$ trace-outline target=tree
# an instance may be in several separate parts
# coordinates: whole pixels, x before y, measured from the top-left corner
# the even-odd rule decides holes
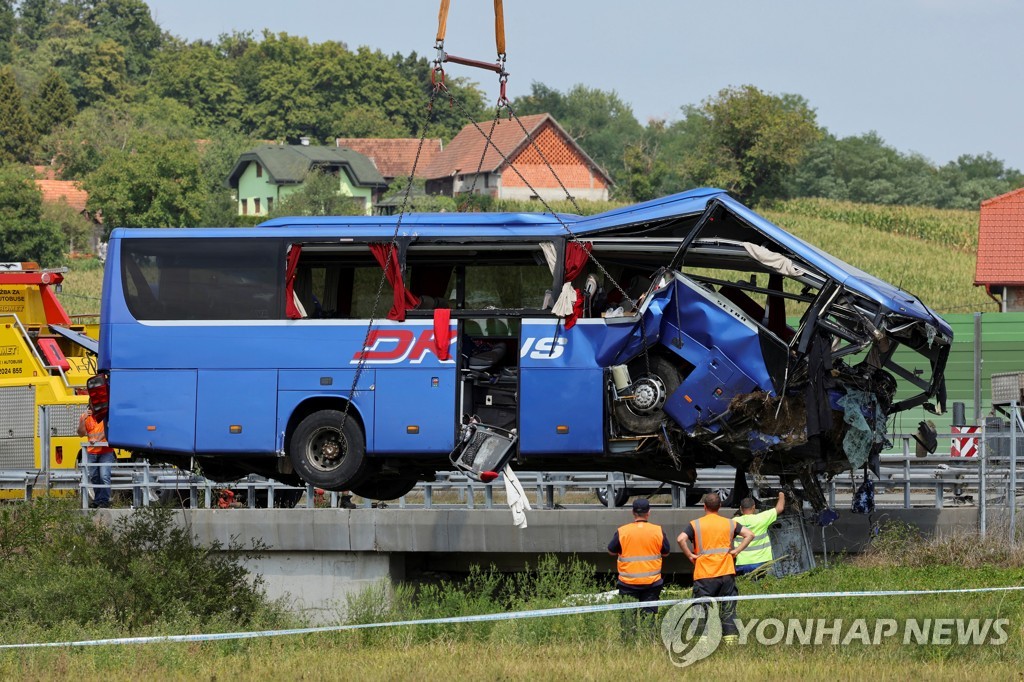
[[[1006,193],[1024,185],[1024,175],[1018,170],[1006,167],[1003,161],[994,157],[989,153],[981,155],[963,155],[941,167],[938,171],[939,179],[944,186],[938,207],[948,208],[975,209],[986,199]]]
[[[71,18],[39,45],[34,58],[57,69],[64,78],[80,106],[87,106],[105,99],[119,100],[124,98],[129,86],[126,69],[125,48],[114,40],[100,36],[79,20]]]
[[[91,241],[95,226],[89,219],[82,215],[62,198],[59,202],[44,203],[42,207],[42,216],[44,221],[51,223],[57,227],[63,236],[62,244],[67,246],[69,252],[89,252],[91,248]]]
[[[60,0],[21,0],[18,9],[18,23],[21,33],[32,45],[44,39],[47,29],[57,15],[57,11],[61,4]]]
[[[928,160],[917,154],[904,155],[886,144],[876,132],[871,132],[861,135],[837,139],[828,134],[812,146],[786,182],[786,193],[790,196],[814,196],[865,203],[894,204],[938,205],[942,190],[936,169]]]
[[[779,195],[785,175],[798,164],[808,147],[823,134],[816,124],[816,115],[804,98],[797,95],[770,95],[751,85],[736,88],[726,88],[697,107],[685,107],[683,113],[696,117],[690,122],[701,122],[702,132],[698,148],[685,162],[685,170],[697,183],[723,187],[735,193],[743,201],[754,201]]]
[[[237,130],[244,103],[243,94],[236,81],[236,61],[220,55],[213,46],[200,43],[188,45],[165,47],[155,59],[148,87],[153,94],[175,100],[185,105],[193,112],[195,125],[207,131],[225,127]]]
[[[91,0],[84,14],[85,22],[96,34],[112,41],[123,48],[125,66],[128,77],[134,79],[148,73],[151,61],[162,44],[163,36],[159,27],[153,20],[148,7],[142,0]]]
[[[56,70],[50,69],[32,101],[31,109],[35,130],[41,136],[46,135],[53,131],[56,127],[69,124],[75,117],[77,112],[74,98],[71,93],[66,83]]]
[[[659,157],[657,148],[649,142],[643,140],[627,145],[623,153],[623,170],[620,174],[620,181],[624,186],[620,185],[620,189],[635,201],[645,201],[655,198],[660,195],[660,188],[668,172],[667,164]]]
[[[64,238],[58,225],[42,217],[42,194],[36,185],[30,168],[9,164],[0,166],[0,261],[36,261],[45,267],[59,263]]]
[[[298,142],[300,136],[320,137],[314,133],[318,114],[317,107],[318,103],[309,69],[310,46],[307,39],[265,31],[262,41],[252,44],[238,59],[238,77],[246,103],[242,112],[243,131],[256,138]]]
[[[229,190],[223,185],[225,180],[237,162],[240,155],[254,147],[255,141],[240,134],[222,129],[214,131],[213,136],[201,146],[201,179],[206,192],[206,198],[201,213],[200,224],[207,226],[238,226],[252,223],[252,216],[239,216],[236,203]]]
[[[351,197],[340,194],[339,178],[332,173],[313,168],[307,175],[301,187],[285,197],[276,206],[270,217],[294,215],[318,216],[341,215],[365,215],[365,208]]]
[[[0,0],[0,63],[6,63],[10,61],[12,53],[12,44],[15,31],[15,15],[13,5],[13,0]]]
[[[203,206],[206,200],[206,189],[202,183],[199,154],[194,143],[189,141],[159,139],[142,137],[133,147],[111,153],[98,168],[85,178],[83,185],[90,195],[88,205],[92,212],[103,212],[105,227],[191,227],[199,224]]]
[[[433,89],[430,77],[432,65],[430,60],[412,51],[408,56],[397,54],[390,57],[390,62],[402,77],[417,89],[417,96],[411,103],[412,108],[406,120],[413,136],[418,137],[424,134],[424,126],[428,137],[450,140],[472,121],[481,121],[493,115],[493,106],[489,106],[484,93],[479,84],[467,78],[446,74],[445,83],[453,105],[446,103],[446,93],[440,93],[435,101],[435,105],[428,113],[424,108],[430,100]]]
[[[22,92],[16,81],[13,70],[7,66],[0,68],[0,163],[12,161],[24,162],[29,160],[32,147],[36,139],[36,135],[24,106]]]
[[[192,114],[186,106],[175,101],[156,97],[150,97],[130,105],[115,101],[102,102],[83,110],[70,125],[60,126],[50,135],[44,138],[41,145],[45,156],[57,166],[63,179],[81,179],[96,169],[111,155],[132,148],[138,141],[146,139],[172,139],[193,142],[197,136],[191,125]]]
[[[366,105],[358,105],[343,110],[331,127],[335,137],[366,138],[400,138],[409,137],[410,131],[379,109]]]

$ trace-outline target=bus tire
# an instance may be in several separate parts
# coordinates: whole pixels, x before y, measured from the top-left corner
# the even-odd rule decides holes
[[[631,492],[626,488],[613,485],[610,485],[603,488],[599,488],[595,491],[599,501],[606,507],[621,507],[627,502]]]
[[[419,481],[415,478],[383,478],[372,476],[353,485],[350,491],[359,496],[374,500],[392,500],[402,497],[412,490]]]
[[[344,491],[363,474],[366,463],[364,435],[362,429],[355,418],[338,410],[320,410],[309,415],[298,424],[289,442],[289,455],[296,473],[306,482],[314,486],[333,491]]]
[[[655,386],[661,394],[661,404],[678,388],[682,380],[679,370],[669,360],[657,355],[649,355],[650,376],[648,373],[648,364],[642,356],[630,362],[628,367],[635,384],[641,379],[649,378],[653,380],[649,385]],[[621,425],[634,434],[642,435],[657,433],[660,426],[666,418],[664,410],[659,407],[645,411],[634,410],[629,401],[615,402],[613,409],[615,416]]]

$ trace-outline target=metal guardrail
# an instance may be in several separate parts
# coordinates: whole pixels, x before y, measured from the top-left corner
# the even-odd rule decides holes
[[[338,508],[343,500],[339,493],[319,491],[312,486],[296,487],[254,476],[230,483],[218,483],[172,467],[139,463],[115,462],[112,466],[112,491],[130,492],[132,507],[147,506],[154,503],[171,501],[195,508],[217,508],[223,505],[220,491],[229,489],[245,502],[229,506],[260,507],[293,506]],[[983,503],[985,487],[978,482],[991,479],[991,471],[985,472],[981,457],[956,458],[945,455],[914,456],[912,435],[892,434],[889,440],[901,444],[902,454],[881,454],[880,476],[874,480],[877,493],[876,506],[892,508],[941,507]],[[624,486],[635,494],[665,494],[672,508],[685,508],[691,488],[613,472],[515,472],[523,487],[534,498],[531,502],[535,508],[552,509],[564,506],[597,503],[566,499],[567,493],[593,494]],[[471,508],[502,508],[504,489],[503,477],[487,484],[472,480],[461,471],[439,472],[436,481],[419,483],[413,491],[386,506],[420,509],[462,507]],[[79,495],[84,510],[95,487],[89,479],[90,464],[73,469],[0,471],[0,489],[22,491],[24,499],[31,499],[40,489]],[[731,490],[735,480],[732,468],[699,469],[696,490]],[[842,475],[825,484],[829,505],[835,508],[841,496],[852,496],[858,485],[855,475]],[[454,492],[455,501],[436,501],[435,493]],[[988,456],[988,465],[1007,465],[1007,458]],[[361,507],[382,506],[369,500],[361,500]],[[940,441],[963,435],[959,434],[939,434]],[[1013,491],[1006,490],[1006,497],[1013,498]]]

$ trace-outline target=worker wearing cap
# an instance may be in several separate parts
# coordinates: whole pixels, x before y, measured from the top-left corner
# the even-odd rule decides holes
[[[779,492],[775,507],[756,514],[756,508],[755,501],[749,497],[743,499],[740,504],[741,516],[736,517],[736,522],[749,529],[754,535],[753,539],[746,548],[737,555],[735,561],[737,575],[743,575],[749,573],[769,562],[773,559],[772,549],[768,529],[785,509],[785,496],[783,492]]]
[[[691,522],[677,538],[677,542],[686,556],[694,565],[693,598],[737,596],[734,560],[752,541],[754,534],[735,520],[725,518],[719,514],[721,499],[718,493],[709,493],[704,496],[705,515]],[[726,601],[721,604],[722,630],[726,644],[734,644],[738,639],[738,631],[735,624],[736,601]],[[738,535],[741,539],[739,546],[733,548],[733,540]]]
[[[618,577],[617,586],[621,595],[632,597],[642,602],[658,601],[664,582],[661,573],[663,557],[670,553],[670,543],[662,527],[649,522],[650,504],[647,499],[639,498],[632,503],[633,522],[618,528],[607,548],[609,553],[617,558]],[[646,613],[657,614],[657,606],[652,606],[641,609]]]

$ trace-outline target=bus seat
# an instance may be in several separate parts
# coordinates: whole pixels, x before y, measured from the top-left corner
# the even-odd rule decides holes
[[[492,344],[487,344],[475,343],[473,348],[470,351],[467,358],[467,365],[468,369],[476,371],[484,371],[492,368],[504,357],[507,351],[506,347],[504,343]]]

